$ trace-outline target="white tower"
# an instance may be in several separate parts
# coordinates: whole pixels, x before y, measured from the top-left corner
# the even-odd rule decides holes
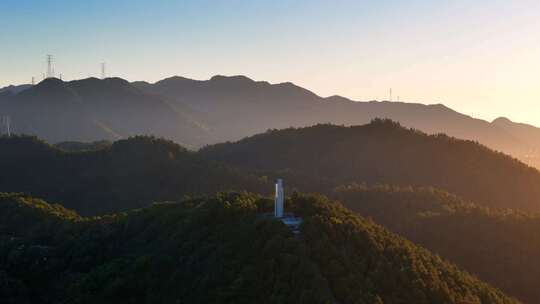
[[[275,207],[274,214],[276,218],[282,218],[284,214],[284,196],[283,183],[282,179],[278,179],[275,185]]]

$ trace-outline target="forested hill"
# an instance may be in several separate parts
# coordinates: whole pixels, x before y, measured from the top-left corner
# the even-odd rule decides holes
[[[82,152],[69,152],[43,142],[33,137],[13,136],[9,138],[0,136],[0,192],[23,192],[37,196],[59,203],[84,215],[100,214],[147,206],[155,201],[176,200],[186,195],[210,193],[222,190],[248,190],[267,193],[272,186],[263,186],[266,182],[211,161],[204,160],[194,152],[189,151],[170,141],[148,137],[137,137],[118,141],[111,145]]]
[[[481,279],[503,290],[508,294],[516,297],[526,303],[540,303],[540,292],[535,281],[529,278],[540,277],[540,263],[537,258],[540,254],[540,235],[535,231],[540,231],[540,216],[515,211],[490,209],[467,202],[449,193],[431,188],[400,187],[384,185],[371,186],[359,185],[338,188],[336,195],[345,206],[363,216],[369,217],[393,231],[434,252],[476,275]]]
[[[352,127],[321,125],[305,128],[271,131],[236,142],[209,146],[197,152],[189,151],[170,141],[149,137],[136,137],[111,143],[106,142],[89,144],[67,143],[52,146],[32,137],[17,136],[0,138],[0,191],[29,193],[62,204],[85,215],[105,213],[146,206],[154,201],[175,200],[185,195],[198,194],[234,189],[266,193],[272,189],[268,181],[280,177],[286,179],[288,188],[331,194],[334,188],[353,183],[381,183],[398,185],[431,186],[445,190],[484,206],[519,209],[540,212],[540,173],[512,158],[473,142],[460,140],[443,135],[430,135],[404,128],[393,122],[385,120],[376,120],[368,125]]]
[[[274,177],[284,177],[290,185],[294,185],[302,190],[329,193],[334,187],[352,183],[382,183],[398,185],[431,186],[443,189],[484,206],[521,209],[535,212],[540,211],[540,172],[506,155],[496,152],[474,142],[461,140],[442,135],[427,135],[419,131],[404,128],[392,121],[379,119],[363,126],[346,127],[331,125],[320,125],[304,128],[291,128],[283,130],[273,130],[236,142],[209,146],[199,152],[207,158],[228,164],[249,172]]]
[[[258,215],[272,209],[272,200],[245,193],[224,193],[172,203],[164,203],[140,210],[103,218],[80,218],[69,212],[25,196],[10,194],[0,194],[0,291],[6,303],[183,303],[368,303],[372,304],[425,303],[481,303],[486,304],[518,302],[425,250],[369,221],[354,215],[338,204],[321,197],[295,194],[287,201],[288,207],[306,220],[301,228],[302,237],[296,238],[281,222]]]

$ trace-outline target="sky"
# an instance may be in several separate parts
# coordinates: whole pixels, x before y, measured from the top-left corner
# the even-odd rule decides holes
[[[208,79],[214,75],[245,75],[255,80],[263,80],[275,83],[290,81],[323,96],[340,95],[361,101],[389,99],[389,88],[393,90],[393,99],[409,102],[442,103],[460,112],[475,117],[490,120],[500,116],[540,126],[540,0],[456,0],[362,1],[332,0],[262,1],[216,0],[212,1],[134,0],[0,0],[0,87],[12,84],[30,83],[32,76],[39,80],[46,71],[46,54],[53,54],[55,71],[68,80],[100,75],[100,63],[106,62],[108,76],[152,82],[175,75],[198,79]]]

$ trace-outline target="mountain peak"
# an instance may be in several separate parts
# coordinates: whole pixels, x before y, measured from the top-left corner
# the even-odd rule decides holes
[[[23,91],[16,96],[33,96],[39,99],[40,98],[49,94],[65,94],[68,90],[68,83],[61,80],[57,78],[47,78],[35,85],[30,88],[30,89]],[[68,96],[66,95],[62,95],[63,97]],[[40,95],[44,93],[46,95]]]
[[[37,88],[52,88],[64,86],[65,82],[63,80],[56,78],[47,78],[45,79],[36,85]]]
[[[499,125],[505,124],[509,124],[513,122],[509,119],[505,117],[499,117],[492,121],[492,124]]]
[[[353,102],[355,102],[350,99],[339,95],[334,95],[330,96],[325,98],[325,99],[330,102],[347,102],[345,103]]]
[[[229,82],[242,83],[251,83],[255,82],[251,79],[243,75],[226,76],[222,75],[215,75],[209,80],[212,81],[216,82],[219,81],[223,82],[225,81]]]
[[[112,90],[132,87],[132,84],[126,80],[122,78],[116,77],[101,79],[93,77],[80,80],[75,80],[68,83],[69,87],[76,90],[94,91],[105,90]]]
[[[160,85],[168,84],[185,83],[195,82],[196,80],[176,75],[175,76],[169,77],[156,82],[155,84]]]
[[[108,84],[113,85],[125,86],[129,86],[130,84],[128,81],[122,78],[116,77],[111,77],[113,78],[108,78],[101,80]]]

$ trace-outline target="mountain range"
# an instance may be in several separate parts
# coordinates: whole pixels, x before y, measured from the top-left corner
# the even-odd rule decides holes
[[[29,303],[56,303],[58,298],[71,299],[64,286],[69,283],[71,296],[83,303],[114,303],[128,295],[134,304],[146,294],[148,302],[168,302],[172,299],[214,299],[218,302],[239,301],[238,295],[268,293],[269,302],[289,294],[296,301],[327,297],[341,303],[424,303],[512,303],[516,302],[446,261],[374,224],[371,220],[357,216],[320,195],[306,196],[300,192],[317,192],[343,202],[346,207],[414,241],[511,296],[527,303],[537,303],[540,297],[531,277],[540,272],[540,265],[533,259],[540,251],[540,241],[534,232],[538,226],[540,172],[509,156],[473,142],[440,135],[429,135],[389,120],[377,119],[366,125],[349,127],[324,124],[309,127],[272,130],[234,142],[211,145],[197,151],[190,151],[169,140],[140,136],[120,140],[89,143],[65,142],[52,145],[33,137],[15,135],[0,137],[0,191],[26,194],[0,194],[0,267],[0,290],[16,298],[33,292]],[[270,221],[271,231],[266,230],[264,214],[272,209],[272,199],[259,200],[246,191],[268,196],[273,189],[272,180],[278,177],[285,178],[288,196],[287,211],[303,216],[302,237],[296,240],[279,221]],[[268,264],[278,267],[268,283],[257,274],[268,269]],[[253,254],[266,252],[259,262]],[[215,193],[233,189],[237,194]],[[46,204],[35,197],[40,197],[55,204]],[[126,289],[142,292],[125,294]],[[287,284],[275,284],[283,279]]]
[[[271,189],[269,182],[276,178],[285,178],[289,188],[330,195],[336,187],[353,184],[375,184],[380,183],[405,186],[431,186],[442,189],[484,206],[496,208],[508,208],[540,213],[540,172],[502,153],[493,151],[475,142],[456,139],[445,135],[428,135],[419,131],[405,128],[390,120],[375,120],[368,125],[348,127],[322,124],[311,127],[273,130],[234,142],[211,145],[197,151],[191,151],[171,141],[150,137],[138,136],[112,143],[74,144],[61,143],[53,146],[35,138],[22,136],[0,137],[0,166],[5,174],[0,175],[0,191],[23,192],[62,204],[85,215],[101,214],[146,206],[153,201],[177,200],[186,195],[197,195],[230,189],[269,194],[265,189]]]
[[[493,149],[507,153],[533,166],[539,166],[540,129],[530,125],[515,123],[505,118],[500,118],[490,122],[468,116],[457,112],[441,104],[426,105],[415,103],[380,101],[360,102],[337,96],[323,98],[306,89],[290,83],[271,84],[263,81],[254,81],[244,76],[215,76],[208,80],[195,80],[176,76],[152,83],[138,81],[130,83],[117,77],[101,80],[95,78],[66,82],[56,79],[47,79],[35,86],[10,87],[0,90],[0,113],[12,116],[12,128],[15,132],[36,135],[50,142],[112,140],[143,134],[166,137],[192,149],[220,142],[236,140],[271,129],[308,126],[320,123],[351,125],[364,124],[375,118],[390,118],[407,127],[415,128],[431,134],[444,133],[457,138],[475,140]]]

